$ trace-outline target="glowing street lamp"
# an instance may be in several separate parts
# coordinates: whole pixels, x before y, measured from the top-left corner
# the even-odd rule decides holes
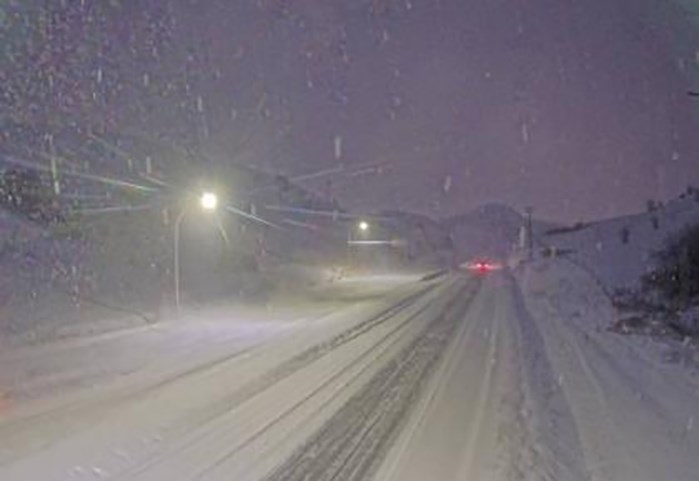
[[[370,224],[365,220],[359,220],[354,227],[350,227],[347,231],[347,265],[351,264],[352,252],[352,247],[356,242],[355,238],[362,238],[366,239],[370,229]]]
[[[180,278],[180,255],[179,250],[180,228],[182,221],[189,210],[186,205],[178,215],[174,225],[174,271],[175,293],[175,302],[178,313],[181,311]],[[212,212],[216,210],[218,206],[218,196],[214,193],[210,191],[204,191],[199,198],[199,205],[202,211],[207,212]]]
[[[200,205],[203,210],[208,211],[212,211],[217,209],[218,203],[218,198],[216,194],[212,192],[207,192],[202,193],[200,197]]]

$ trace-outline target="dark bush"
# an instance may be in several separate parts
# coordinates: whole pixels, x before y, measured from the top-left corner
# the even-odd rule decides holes
[[[3,172],[2,181],[2,185],[3,201],[14,208],[29,211],[36,210],[41,203],[43,186],[41,178],[37,171],[24,169],[10,169]]]
[[[656,265],[655,269],[643,277],[642,284],[645,290],[655,292],[678,308],[684,308],[699,300],[699,224],[686,228],[666,241],[665,247],[653,255]]]
[[[626,227],[623,227],[620,234],[622,244],[628,244],[630,239],[630,232],[629,228],[625,226]]]
[[[36,222],[47,224],[63,220],[58,199],[54,194],[49,183],[35,170],[20,168],[13,168],[3,172],[0,178],[0,204]]]

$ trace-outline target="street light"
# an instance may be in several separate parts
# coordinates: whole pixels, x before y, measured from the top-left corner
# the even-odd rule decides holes
[[[356,228],[363,236],[367,234],[370,228],[369,222],[363,220],[356,223]],[[353,237],[353,228],[350,227],[347,232],[347,241],[348,245],[352,243]]]
[[[218,205],[218,198],[216,194],[212,192],[207,192],[202,193],[200,197],[200,204],[203,210],[208,211],[212,211],[216,209]]]
[[[175,301],[177,312],[181,312],[180,279],[180,256],[179,252],[180,236],[180,227],[183,219],[188,212],[188,206],[185,206],[180,212],[174,224],[174,272],[175,294]],[[199,205],[203,212],[212,212],[216,210],[218,205],[218,196],[214,193],[210,191],[204,191],[199,198]]]
[[[361,220],[357,222],[356,227],[350,227],[347,232],[347,265],[351,264],[352,252],[352,247],[356,242],[354,238],[355,236],[359,238],[366,238],[368,233],[370,229],[370,225],[366,220]],[[354,229],[357,228],[358,234],[355,234]]]

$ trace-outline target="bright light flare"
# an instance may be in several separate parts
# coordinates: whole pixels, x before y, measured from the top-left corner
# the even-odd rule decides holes
[[[469,270],[475,272],[479,274],[485,274],[489,272],[502,269],[502,265],[501,264],[484,260],[475,261],[466,263],[464,267]]]
[[[218,199],[217,195],[211,192],[204,192],[200,198],[200,204],[203,210],[212,211],[216,209],[218,205]]]
[[[363,232],[367,232],[368,231],[370,226],[369,226],[368,222],[364,221],[360,221],[358,225],[359,230]]]

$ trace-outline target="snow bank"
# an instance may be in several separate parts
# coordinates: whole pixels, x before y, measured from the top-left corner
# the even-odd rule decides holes
[[[583,324],[586,329],[604,330],[611,325],[616,317],[615,310],[610,299],[605,292],[604,287],[588,271],[564,259],[546,259],[527,265],[520,273],[524,290],[528,298],[535,299],[544,311],[546,317],[557,316],[565,319],[570,322]]]
[[[523,328],[525,348],[532,345],[531,339],[538,337],[543,342],[533,359],[545,359],[550,371],[548,377],[557,381],[544,387],[551,391],[533,415],[547,430],[566,425],[572,429],[561,431],[553,446],[580,446],[579,459],[583,460],[583,472],[571,479],[587,479],[615,481],[693,480],[699,470],[699,433],[694,426],[698,413],[699,382],[695,365],[687,364],[681,367],[674,359],[682,346],[668,342],[658,343],[645,336],[623,336],[610,334],[606,329],[615,316],[613,306],[595,279],[579,267],[561,260],[545,260],[528,266],[518,272],[524,299],[524,308],[532,322],[525,323],[536,336],[527,336],[527,330]],[[555,409],[549,400],[563,400],[566,410]]]

